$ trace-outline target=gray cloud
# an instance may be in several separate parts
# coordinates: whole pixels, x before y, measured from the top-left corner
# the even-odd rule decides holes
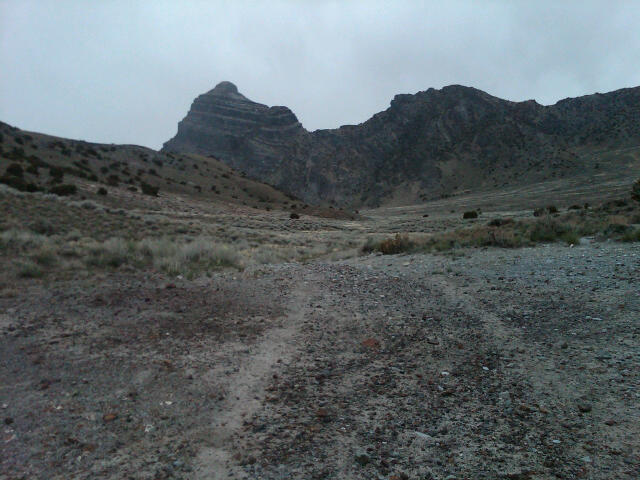
[[[157,148],[175,133],[177,122],[185,115],[193,98],[223,80],[232,80],[247,97],[265,104],[289,106],[308,129],[330,128],[349,123],[360,123],[374,113],[387,107],[392,96],[457,83],[476,87],[503,98],[522,100],[534,98],[545,105],[566,97],[640,85],[640,3],[633,1],[512,1],[386,2],[369,0],[358,2],[291,2],[103,1],[99,2],[0,0],[0,119],[25,129],[92,141],[141,144]]]

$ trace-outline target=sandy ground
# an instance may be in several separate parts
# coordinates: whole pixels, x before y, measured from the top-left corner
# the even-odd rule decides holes
[[[228,271],[195,280],[119,272],[62,280],[22,280],[4,284],[0,294],[0,415],[3,421],[0,442],[0,479],[222,479],[226,478],[445,479],[639,478],[640,474],[640,276],[640,252],[637,245],[586,241],[575,247],[553,245],[514,250],[491,249],[460,251],[454,255],[370,256],[342,261],[253,267],[241,272]]]

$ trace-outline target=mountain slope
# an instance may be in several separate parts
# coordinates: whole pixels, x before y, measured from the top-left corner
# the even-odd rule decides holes
[[[269,107],[246,99],[231,82],[222,82],[217,87],[196,99],[186,117],[180,122],[177,135],[163,145],[163,152],[194,152],[214,156],[254,178],[271,183],[310,202],[328,202],[355,206],[409,203],[472,189],[490,189],[507,185],[525,184],[587,172],[601,166],[590,154],[594,151],[640,145],[640,88],[624,89],[613,92],[563,100],[552,106],[541,106],[534,101],[514,102],[503,100],[476,89],[457,85],[394,97],[389,108],[359,125],[307,132],[287,107]],[[622,162],[610,157],[606,166],[614,169]]]

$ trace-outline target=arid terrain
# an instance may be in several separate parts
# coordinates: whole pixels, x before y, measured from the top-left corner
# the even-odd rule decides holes
[[[1,479],[289,479],[458,479],[637,478],[640,474],[640,349],[639,242],[640,204],[630,199],[631,184],[640,174],[632,164],[630,170],[456,196],[418,205],[351,212],[298,205],[291,216],[291,200],[274,191],[265,209],[241,204],[251,197],[215,199],[179,190],[147,195],[123,185],[110,186],[108,195],[94,194],[101,183],[71,176],[80,191],[68,196],[1,188],[0,333]],[[385,240],[394,246],[407,235],[398,255],[381,255]],[[229,190],[244,178],[228,169]],[[473,209],[480,215],[463,221],[463,213]]]

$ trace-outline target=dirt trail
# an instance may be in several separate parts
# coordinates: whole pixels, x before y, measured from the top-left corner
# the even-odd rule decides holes
[[[301,278],[292,282],[293,288],[290,293],[286,309],[287,314],[280,322],[281,326],[266,330],[256,345],[252,346],[248,352],[237,359],[238,370],[227,381],[226,387],[227,399],[219,408],[212,423],[209,441],[212,445],[203,448],[198,452],[195,462],[195,478],[205,480],[246,478],[246,474],[239,464],[238,460],[250,457],[241,439],[243,423],[252,417],[265,404],[265,388],[274,373],[293,360],[301,346],[301,328],[308,311],[309,300],[312,290],[311,281]],[[214,369],[213,376],[222,374]]]

